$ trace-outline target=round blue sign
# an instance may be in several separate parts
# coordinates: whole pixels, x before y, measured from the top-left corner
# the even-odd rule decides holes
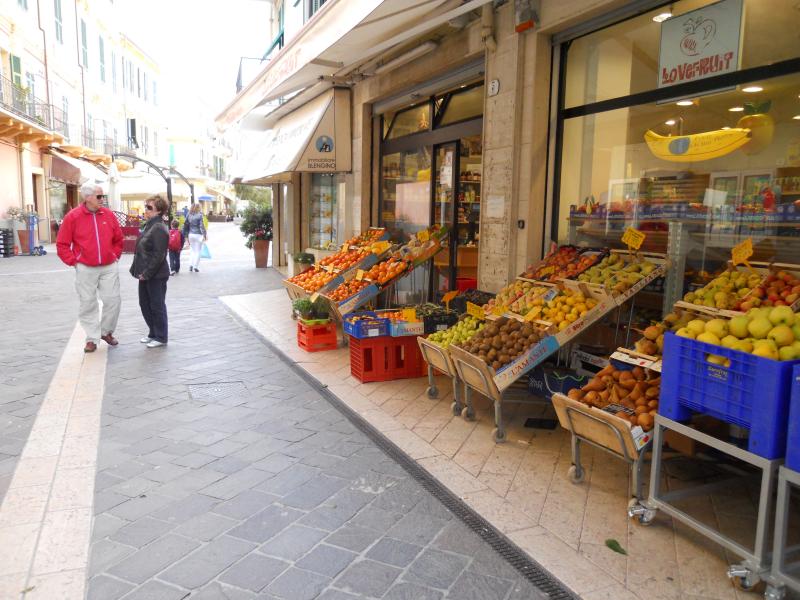
[[[333,139],[329,136],[320,136],[315,143],[316,148],[318,152],[332,152],[334,147],[334,143]]]

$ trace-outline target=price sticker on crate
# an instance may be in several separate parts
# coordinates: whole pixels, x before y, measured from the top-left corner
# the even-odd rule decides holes
[[[420,242],[424,243],[428,241],[429,239],[429,232],[427,229],[423,229],[417,233],[417,237]]]
[[[744,241],[732,248],[731,252],[733,265],[745,264],[749,269],[750,267],[748,260],[754,253],[752,238],[748,237]]]
[[[417,322],[417,316],[416,309],[412,307],[410,308],[402,308],[402,317],[404,321],[409,322]]]
[[[466,309],[468,314],[480,320],[485,320],[485,313],[483,308],[471,302],[466,302]]]
[[[365,275],[365,271],[361,269],[356,270],[356,275],[355,277],[357,281],[361,281],[363,280]]]
[[[622,237],[622,242],[628,246],[629,251],[634,250],[639,250],[644,242],[646,235],[640,231],[634,228],[628,227]]]
[[[449,303],[459,294],[459,290],[453,290],[448,292],[443,296],[442,301],[445,305],[448,310],[449,310]]]

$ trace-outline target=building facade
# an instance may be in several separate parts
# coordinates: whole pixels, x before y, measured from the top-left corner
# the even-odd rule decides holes
[[[0,167],[4,181],[15,181],[16,185],[6,186],[0,201],[0,216],[5,216],[10,207],[36,212],[39,218],[38,237],[40,241],[51,241],[64,214],[79,201],[77,191],[81,182],[92,179],[105,184],[110,176],[116,178],[113,160],[120,153],[160,162],[166,157],[165,126],[159,104],[159,69],[157,63],[124,33],[124,23],[117,5],[112,2],[17,0],[3,0],[0,6],[0,68],[3,84],[0,112],[6,127],[0,131]],[[131,165],[125,161],[119,164],[123,170]]]

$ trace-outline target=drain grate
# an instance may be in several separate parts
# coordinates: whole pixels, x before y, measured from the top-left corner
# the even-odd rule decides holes
[[[467,505],[375,428],[284,353],[231,310],[234,319],[251,331],[296,374],[313,388],[367,436],[391,458],[404,468],[421,486],[435,497],[471,530],[487,543],[525,578],[535,586],[551,600],[577,600],[578,596],[573,593],[480,515]]]
[[[195,400],[216,401],[236,397],[240,397],[247,394],[248,390],[242,381],[230,381],[228,382],[216,382],[204,384],[190,384],[187,386],[191,398]]]

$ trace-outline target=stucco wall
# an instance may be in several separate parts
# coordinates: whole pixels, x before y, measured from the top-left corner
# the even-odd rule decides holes
[[[4,217],[6,212],[9,207],[13,206],[21,208],[19,198],[20,194],[18,153],[16,147],[12,145],[6,140],[0,140],[0,182],[3,182],[0,186],[0,218]]]

